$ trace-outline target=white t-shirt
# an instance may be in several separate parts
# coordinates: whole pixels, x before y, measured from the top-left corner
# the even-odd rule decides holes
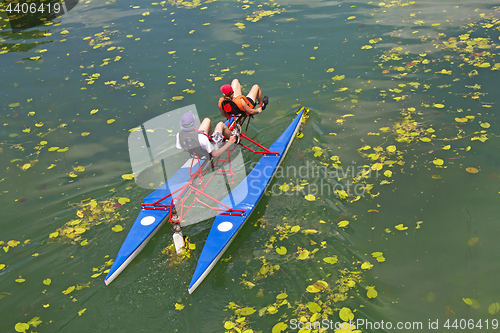
[[[205,134],[202,134],[198,133],[198,140],[200,144],[201,148],[202,148],[209,153],[212,153],[212,151],[216,150],[216,146],[211,142]],[[181,149],[183,149],[180,143],[179,137],[179,133],[177,133],[176,138],[176,148],[183,150]]]

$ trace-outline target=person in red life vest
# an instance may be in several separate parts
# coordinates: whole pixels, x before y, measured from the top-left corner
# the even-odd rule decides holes
[[[261,89],[258,85],[253,85],[247,96],[244,96],[241,91],[241,86],[238,80],[234,79],[230,85],[228,84],[223,85],[220,89],[223,94],[218,103],[221,115],[229,119],[234,115],[245,112],[248,115],[258,114],[264,110],[269,102],[268,96],[263,96]],[[255,108],[256,104],[260,106],[256,110]]]
[[[193,113],[187,112],[181,117],[180,124],[181,130],[176,137],[176,147],[191,154],[195,154],[200,158],[204,156],[207,157],[218,157],[232,145],[236,142],[237,137],[231,134],[231,132],[224,123],[219,122],[212,133],[211,122],[209,118],[205,118],[197,130],[195,130],[198,119]],[[223,142],[225,137],[228,142]]]

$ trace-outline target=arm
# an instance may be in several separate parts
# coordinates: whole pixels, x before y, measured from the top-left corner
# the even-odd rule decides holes
[[[225,151],[235,142],[236,142],[236,138],[235,136],[231,136],[227,142],[220,148],[211,152],[212,156],[214,157],[218,157]]]
[[[220,113],[224,118],[227,118],[226,113],[223,109],[219,107]]]

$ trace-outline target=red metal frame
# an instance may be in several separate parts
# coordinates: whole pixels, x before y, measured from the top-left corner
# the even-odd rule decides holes
[[[234,173],[232,167],[230,155],[235,148],[226,150],[227,158],[218,158],[215,165],[212,159],[206,159],[202,161],[198,156],[193,154],[190,167],[190,179],[185,185],[166,196],[152,203],[142,203],[141,208],[147,210],[169,210],[170,212],[168,221],[173,225],[180,223],[184,218],[196,202],[216,212],[221,215],[240,216],[245,216],[245,210],[234,209],[203,192],[215,175],[231,176],[231,183],[234,183],[233,177]],[[246,136],[251,117],[245,114],[236,116],[236,118],[231,124],[229,129],[233,130],[237,123],[242,129],[246,121],[245,131],[240,133],[240,137],[246,139],[263,150],[255,150],[240,142],[239,144],[253,153],[257,153],[278,155],[278,152],[272,152],[267,148]],[[213,207],[199,200],[201,196],[205,197],[218,204],[225,208]],[[204,177],[210,168],[206,168],[209,162],[212,169],[217,169],[209,179],[204,182]],[[191,195],[193,194],[194,198],[191,204],[185,206],[185,203]],[[221,169],[225,162],[229,164],[229,169]],[[193,173],[194,162],[198,164],[198,169]],[[201,185],[201,190],[192,185],[196,180],[199,187]],[[170,200],[170,204],[161,204],[166,200]],[[181,208],[179,212],[176,208],[176,205]]]
[[[277,152],[273,152],[271,151],[267,148],[250,138],[246,135],[250,121],[251,116],[247,116],[246,114],[241,114],[237,116],[236,117],[236,118],[231,124],[229,128],[231,130],[233,130],[237,123],[242,128],[243,128],[245,121],[246,123],[245,131],[240,133],[240,137],[245,139],[249,141],[257,146],[262,149],[261,151],[255,150],[240,142],[239,145],[243,146],[245,148],[254,153],[269,154],[276,155],[280,154]]]
[[[203,192],[215,175],[225,175],[231,177],[231,182],[234,182],[233,177],[234,173],[231,166],[230,157],[232,150],[227,150],[227,159],[218,159],[215,167],[213,161],[207,159],[203,161],[196,155],[192,156],[190,170],[191,176],[189,180],[184,186],[152,203],[141,203],[142,209],[151,210],[159,210],[170,211],[168,222],[174,225],[181,222],[196,202],[223,215],[227,215],[244,216],[245,210],[233,209],[220,201]],[[218,170],[207,180],[203,179],[204,175],[208,172],[207,163],[210,163],[211,167]],[[213,207],[199,200],[201,196],[208,198],[216,204],[220,205],[225,208]],[[229,170],[222,169],[223,162],[228,162],[230,166]],[[188,205],[184,203],[194,194],[194,200]],[[198,168],[194,173],[192,168],[194,163],[198,163]],[[196,180],[201,190],[193,185]],[[171,202],[167,204],[161,204],[166,200]],[[180,208],[179,212],[176,207]]]

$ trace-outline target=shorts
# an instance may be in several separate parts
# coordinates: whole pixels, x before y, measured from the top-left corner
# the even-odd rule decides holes
[[[223,136],[221,132],[217,131],[214,131],[211,137],[214,142],[214,145],[217,147],[214,149],[218,149],[222,147],[223,145],[224,136]]]
[[[252,104],[251,108],[254,108],[256,104],[254,100],[253,102],[253,99],[247,96],[248,97],[246,97],[248,101]]]

